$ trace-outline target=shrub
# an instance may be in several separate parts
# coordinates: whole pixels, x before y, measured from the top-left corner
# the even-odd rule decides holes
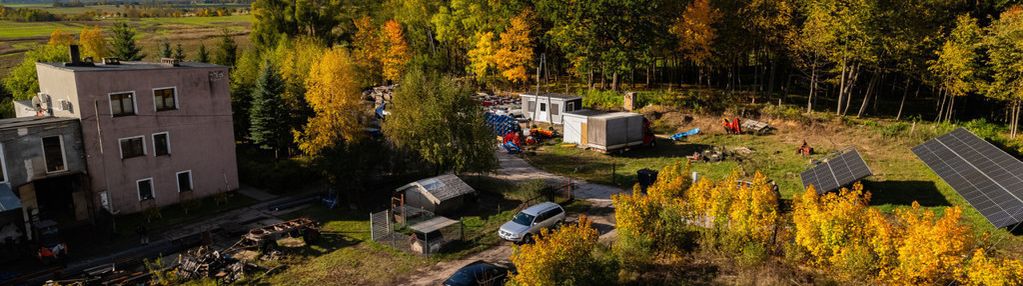
[[[518,273],[512,276],[513,282],[517,285],[527,286],[534,285],[606,285],[610,281],[615,281],[614,277],[616,265],[601,251],[601,247],[598,241],[599,235],[586,217],[582,216],[577,224],[570,224],[551,232],[545,228],[533,244],[527,244],[515,249],[510,259],[518,268]]]

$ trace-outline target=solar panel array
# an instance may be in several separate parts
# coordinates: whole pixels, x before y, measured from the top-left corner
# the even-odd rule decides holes
[[[825,162],[819,164],[801,173],[801,179],[805,188],[813,185],[817,192],[821,194],[836,190],[842,187],[872,175],[872,173],[856,149],[851,149]]]
[[[1006,227],[1023,221],[1023,163],[999,148],[962,128],[958,128],[950,133],[930,140],[912,149],[917,156],[994,225],[998,227]]]

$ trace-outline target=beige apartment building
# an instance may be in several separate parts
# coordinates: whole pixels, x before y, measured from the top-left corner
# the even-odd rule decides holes
[[[126,214],[237,189],[239,185],[238,180],[227,67],[211,64],[165,60],[161,63],[104,61],[96,64],[78,61],[73,48],[71,63],[40,63],[36,64],[41,94],[31,104],[33,110],[26,112],[25,103],[16,108],[20,116],[48,116],[79,119],[82,147],[86,163],[87,189],[97,210],[103,208],[114,214]]]

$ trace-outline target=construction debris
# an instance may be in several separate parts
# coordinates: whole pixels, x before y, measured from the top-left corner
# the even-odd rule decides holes
[[[741,129],[752,133],[758,135],[763,135],[771,132],[775,129],[768,124],[764,122],[749,119],[745,119],[741,125]]]
[[[268,226],[252,229],[247,233],[233,246],[225,251],[231,251],[243,249],[248,249],[271,250],[275,247],[276,241],[282,238],[286,235],[290,237],[302,237],[307,243],[315,241],[319,236],[319,232],[318,223],[308,218],[303,217]]]
[[[182,253],[178,258],[178,266],[176,271],[180,278],[188,280],[207,278],[213,278],[228,284],[244,278],[246,274],[262,268],[260,266],[238,260],[220,251],[212,250],[204,245],[199,247]]]

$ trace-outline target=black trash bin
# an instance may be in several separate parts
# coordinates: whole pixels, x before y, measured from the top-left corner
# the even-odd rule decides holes
[[[658,172],[653,170],[644,168],[637,171],[637,179],[640,186],[642,194],[646,194],[647,188],[655,182],[657,178]]]

